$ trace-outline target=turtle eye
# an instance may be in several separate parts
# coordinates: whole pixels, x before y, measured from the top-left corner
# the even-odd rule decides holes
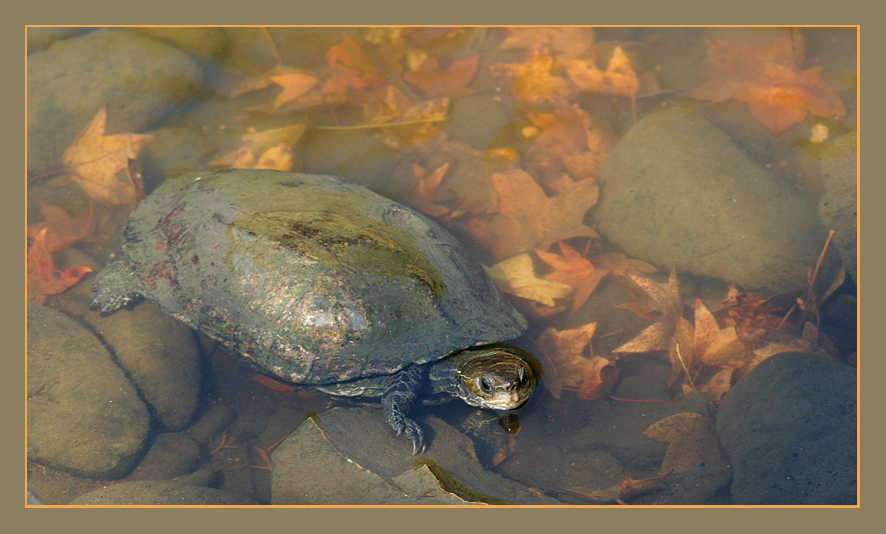
[[[491,392],[493,388],[491,383],[486,378],[482,378],[479,383],[482,390],[487,393]]]

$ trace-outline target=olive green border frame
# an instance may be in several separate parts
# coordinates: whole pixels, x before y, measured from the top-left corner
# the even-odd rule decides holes
[[[446,531],[473,532],[554,529],[565,532],[631,531],[645,527],[649,532],[698,530],[716,532],[744,532],[758,526],[768,531],[845,532],[876,523],[882,490],[878,478],[882,471],[880,409],[884,388],[878,386],[885,359],[873,351],[871,333],[880,316],[877,307],[883,284],[875,274],[884,254],[876,245],[886,210],[879,207],[886,186],[878,173],[883,134],[877,120],[883,112],[878,90],[865,103],[864,147],[868,148],[860,227],[867,231],[859,273],[865,289],[859,292],[862,309],[860,331],[869,334],[859,348],[864,372],[862,403],[866,423],[862,438],[864,455],[860,457],[865,475],[860,485],[861,507],[849,509],[719,508],[660,509],[614,508],[494,509],[279,509],[57,509],[25,508],[22,488],[25,477],[22,455],[25,425],[25,255],[3,264],[4,295],[23,306],[8,306],[3,312],[2,331],[8,347],[3,354],[2,420],[7,426],[2,442],[2,522],[18,532],[146,532],[169,526],[177,531],[226,532],[254,531],[264,533],[285,532]],[[515,0],[486,2],[455,0],[432,3],[397,0],[306,2],[275,0],[218,0],[196,4],[166,0],[135,2],[46,0],[5,7],[2,37],[3,68],[11,73],[3,84],[3,153],[7,170],[2,177],[7,193],[2,195],[3,242],[7,249],[22,248],[26,192],[25,123],[25,25],[168,25],[317,24],[384,25],[400,24],[459,25],[577,24],[598,25],[863,25],[865,52],[885,50],[877,5],[854,0],[777,3],[770,0],[695,1],[681,0],[640,0],[624,2],[589,2],[585,0]],[[882,87],[882,73],[872,68],[864,72],[868,87]]]

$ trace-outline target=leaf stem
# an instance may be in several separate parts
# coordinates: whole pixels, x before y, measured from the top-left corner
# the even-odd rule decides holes
[[[427,123],[445,121],[447,117],[430,117],[432,118],[419,119],[407,121],[373,124],[346,126],[311,126],[312,128],[322,130],[357,130],[364,129],[383,128],[395,126],[404,126]]]

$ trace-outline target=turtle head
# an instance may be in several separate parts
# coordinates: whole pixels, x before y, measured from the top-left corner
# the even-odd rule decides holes
[[[524,407],[538,386],[542,373],[541,363],[528,353],[514,346],[498,344],[467,349],[460,354],[462,362],[458,366],[457,379],[460,398],[470,405],[500,412],[513,413]]]

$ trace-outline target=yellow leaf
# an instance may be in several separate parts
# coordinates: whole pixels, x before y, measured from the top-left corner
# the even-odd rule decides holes
[[[135,186],[128,174],[118,178],[118,173],[128,168],[129,159],[136,159],[141,149],[153,139],[153,135],[126,134],[104,135],[108,108],[104,106],[98,112],[93,119],[68,148],[63,155],[63,163],[71,174],[71,178],[84,190],[89,197],[99,202],[112,205],[121,204],[135,206],[138,200]]]
[[[555,306],[555,299],[564,298],[569,295],[572,289],[569,285],[559,282],[541,279],[535,276],[533,261],[529,254],[523,253],[504,260],[490,267],[484,267],[489,275],[503,292],[523,298],[539,302],[551,307]]]

